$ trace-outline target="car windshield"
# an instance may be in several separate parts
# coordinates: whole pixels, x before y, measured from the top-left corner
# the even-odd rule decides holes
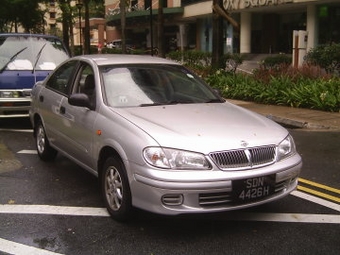
[[[102,75],[106,102],[109,106],[116,107],[138,107],[174,104],[203,103],[212,102],[223,102],[224,100],[218,96],[203,82],[196,76],[183,67],[174,65],[133,65],[129,66],[105,66],[100,69]]]
[[[63,61],[67,59],[68,55],[64,49],[62,42],[54,38],[17,35],[19,36],[0,36],[0,70],[52,70]]]

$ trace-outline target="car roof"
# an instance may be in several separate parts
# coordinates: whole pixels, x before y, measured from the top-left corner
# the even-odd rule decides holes
[[[106,65],[119,64],[161,64],[180,65],[179,63],[163,58],[151,56],[149,55],[142,55],[122,54],[96,54],[92,55],[84,55],[78,56],[71,58],[74,59],[87,60],[95,62],[98,66]]]
[[[56,36],[51,35],[39,34],[22,33],[0,33],[0,37],[15,37],[19,36],[28,37],[33,37],[50,38],[56,38],[60,40],[60,38]]]

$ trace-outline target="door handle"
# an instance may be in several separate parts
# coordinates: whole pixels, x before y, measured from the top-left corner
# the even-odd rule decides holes
[[[63,106],[60,107],[60,112],[61,114],[65,114],[66,112],[66,108]]]

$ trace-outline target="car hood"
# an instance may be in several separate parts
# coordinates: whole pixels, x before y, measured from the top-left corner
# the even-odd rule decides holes
[[[251,147],[272,144],[277,144],[281,141],[288,135],[288,131],[269,119],[245,109],[226,102],[227,103],[191,104],[184,104],[144,107],[128,108],[115,109],[119,114],[154,138],[159,145],[166,147],[179,148],[192,151],[199,151],[203,153],[240,148],[243,146]]]

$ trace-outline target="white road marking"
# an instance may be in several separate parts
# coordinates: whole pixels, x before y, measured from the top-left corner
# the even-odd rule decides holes
[[[58,215],[81,216],[95,216],[100,217],[98,216],[110,217],[106,209],[106,208],[82,207],[57,206],[49,205],[24,205],[4,204],[0,204],[0,213],[15,214],[35,214],[54,215]]]
[[[50,205],[24,205],[0,204],[0,214],[33,214],[56,215],[83,216],[108,217],[110,216],[105,208],[85,207],[56,206]],[[237,213],[231,218],[227,220],[253,221],[272,222],[308,223],[336,224],[340,224],[340,215],[330,214],[312,214],[290,213]],[[17,243],[0,238],[0,251],[11,254],[22,255],[30,254],[41,255],[56,255],[61,254],[50,251],[37,248],[30,246]],[[340,211],[340,205],[297,191],[290,193],[294,196],[310,201],[337,211]]]
[[[340,215],[320,214],[310,214],[290,213],[241,213],[235,218],[232,220],[251,221],[276,222],[305,223],[321,223],[336,224],[340,224]]]
[[[10,132],[23,132],[32,133],[33,131],[33,129],[1,129],[0,127],[0,131],[3,132],[3,131],[7,132],[5,131]]]
[[[58,255],[62,253],[58,253],[42,249],[36,248],[31,246],[25,245],[10,241],[0,238],[0,251],[5,252],[9,254],[22,255],[32,254],[37,255]]]
[[[22,150],[17,152],[19,154],[37,154],[37,151],[35,150]]]
[[[0,213],[11,214],[33,214],[56,215],[81,216],[109,217],[109,215],[105,208],[81,207],[52,206],[50,205],[24,205],[2,204],[0,207]],[[311,223],[321,223],[340,224],[340,215],[324,214],[311,214],[289,213],[237,213],[231,220],[261,221],[286,222]]]
[[[294,191],[290,194],[292,195],[309,201],[329,208],[340,212],[340,205],[323,199],[318,197],[316,197],[306,193],[298,191]]]

